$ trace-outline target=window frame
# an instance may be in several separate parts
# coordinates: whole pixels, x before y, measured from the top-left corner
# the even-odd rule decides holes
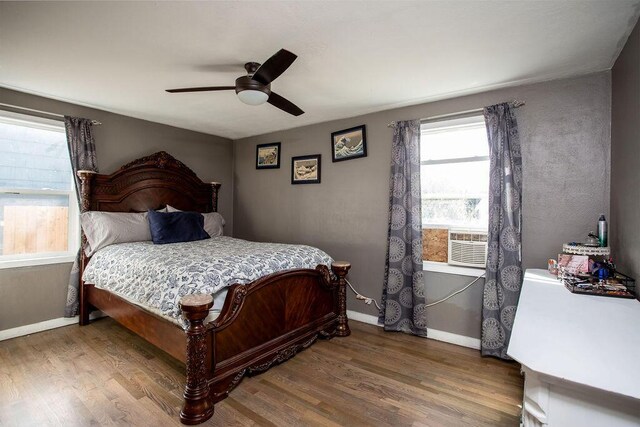
[[[48,189],[33,189],[0,187],[0,195],[8,194],[15,195],[42,195],[49,196],[53,195],[68,196],[68,227],[67,231],[68,251],[30,253],[24,254],[0,255],[0,269],[74,262],[80,245],[80,228],[78,200],[75,185],[75,179],[71,171],[70,182],[71,186],[70,190]],[[6,123],[65,133],[64,123],[60,121],[34,116],[0,110],[0,123]]]
[[[467,127],[474,127],[484,122],[484,118],[481,113],[472,113],[463,115],[456,117],[449,117],[431,121],[423,121],[421,124],[421,149],[422,147],[422,135],[430,130],[446,131],[448,129],[461,129]],[[470,267],[451,265],[446,262],[442,262],[427,260],[423,259],[423,270],[428,272],[450,274],[477,277],[483,274],[485,270],[479,267]],[[473,162],[490,162],[490,155],[485,156],[474,156],[454,157],[442,159],[426,160],[420,160],[420,166],[452,164],[468,163]],[[449,229],[456,228],[462,228],[472,230],[487,231],[488,223],[485,228],[475,226],[455,224],[437,223],[422,223],[422,229],[429,228],[445,228]],[[426,197],[421,193],[421,201]]]

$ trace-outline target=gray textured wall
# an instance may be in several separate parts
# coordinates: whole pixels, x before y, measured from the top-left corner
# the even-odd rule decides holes
[[[64,313],[64,308],[71,264],[63,263],[61,264],[44,265],[29,267],[5,269],[0,270],[0,330],[21,326],[62,317]]]
[[[640,24],[638,24],[630,36],[612,71],[612,93],[611,192],[610,241],[614,257],[620,270],[640,280]]]
[[[219,209],[227,221],[225,233],[232,234],[233,227],[232,142],[227,139],[168,126],[94,109],[0,88],[0,102],[50,112],[91,118],[101,121],[104,125],[95,127],[96,149],[100,171],[108,174],[130,160],[162,150],[168,152],[191,168],[205,181],[218,181],[222,183]],[[38,322],[63,316],[67,280],[71,264],[58,264],[46,266],[0,269],[0,330]]]
[[[350,277],[361,292],[376,298],[381,296],[386,250],[390,149],[392,131],[386,126],[390,121],[420,118],[468,110],[515,99],[525,100],[526,105],[518,110],[523,154],[523,259],[525,267],[546,267],[546,259],[557,256],[563,242],[582,239],[588,231],[594,230],[599,213],[609,213],[610,118],[611,84],[609,71],[586,76],[498,90],[470,96],[407,107],[242,139],[234,142],[234,228],[236,237],[265,241],[303,243],[318,246],[336,259],[347,259],[354,265]],[[480,334],[481,282],[471,289],[428,311],[428,324],[430,328],[478,338]],[[361,124],[367,125],[368,157],[339,163],[331,163],[330,132]],[[316,153],[322,154],[322,183],[313,185],[290,185],[290,157]],[[469,277],[431,273],[426,275],[428,300],[433,300],[461,287],[470,281]],[[256,143],[282,142],[282,167],[274,170],[255,170]],[[375,315],[377,311],[349,297],[349,309]]]
[[[110,172],[128,160],[160,150],[166,150],[187,164],[204,180],[217,180],[223,183],[220,209],[237,237],[259,240],[309,243],[324,249],[334,257],[350,260],[354,266],[350,279],[364,292],[379,299],[384,268],[391,131],[385,126],[389,121],[425,117],[471,109],[516,98],[525,100],[528,104],[518,111],[523,147],[524,177],[524,262],[526,267],[544,267],[546,258],[553,256],[564,241],[580,239],[593,227],[600,212],[608,213],[609,187],[610,73],[604,72],[588,76],[500,90],[481,94],[398,109],[239,140],[233,144],[235,160],[232,164],[231,144],[223,139],[0,88],[0,101],[48,111],[85,116],[103,121],[104,125],[96,128],[97,148],[101,172]],[[0,270],[0,330],[61,316],[69,264]],[[431,328],[473,337],[480,337],[481,281],[467,291],[430,310],[427,318]],[[333,164],[330,156],[330,132],[363,123],[367,125],[369,158]],[[322,184],[290,186],[290,160],[293,155],[323,154]],[[255,171],[255,144],[274,141],[283,142],[282,169]],[[426,277],[430,302],[468,283],[471,278],[429,272]],[[350,297],[348,308],[370,314],[377,313]],[[232,190],[232,172],[237,182]]]

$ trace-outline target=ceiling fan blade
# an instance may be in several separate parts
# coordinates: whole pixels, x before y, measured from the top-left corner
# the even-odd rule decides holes
[[[291,102],[279,95],[273,92],[272,91],[267,101],[267,102],[276,107],[286,112],[295,116],[299,116],[305,112]]]
[[[257,81],[265,85],[269,84],[278,77],[294,62],[297,57],[298,56],[284,49],[282,49],[264,62],[253,75],[252,79]]]
[[[210,91],[231,90],[235,90],[235,86],[219,86],[215,87],[199,87],[189,88],[169,89],[165,91],[171,93],[191,92]]]

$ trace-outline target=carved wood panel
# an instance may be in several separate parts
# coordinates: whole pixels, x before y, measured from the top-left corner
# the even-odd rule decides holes
[[[220,184],[203,183],[191,169],[165,152],[161,151],[152,155],[135,160],[129,163],[110,175],[95,174],[83,191],[89,193],[90,202],[88,207],[92,210],[98,210],[116,212],[145,211],[170,205],[183,210],[202,212],[209,212],[217,208],[217,194]]]

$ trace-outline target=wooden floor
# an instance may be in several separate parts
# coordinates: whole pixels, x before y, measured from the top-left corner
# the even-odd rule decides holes
[[[384,333],[381,328],[351,321],[352,336],[319,342],[290,360],[260,375],[244,379],[228,398],[217,405],[213,419],[202,425],[211,426],[246,425],[275,426],[325,425],[330,426],[514,426],[518,426],[523,384],[518,365],[480,356],[477,351],[439,342],[397,333]],[[0,342],[0,425],[59,426],[120,425],[161,426],[180,425],[178,416],[185,379],[183,365],[116,324],[112,319],[104,318],[86,327],[71,326]]]

